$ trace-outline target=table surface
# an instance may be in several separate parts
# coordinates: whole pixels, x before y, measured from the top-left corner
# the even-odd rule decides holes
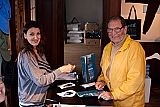
[[[73,97],[61,97],[56,94],[67,90],[73,90],[77,92],[86,91],[95,89],[95,86],[89,87],[91,88],[86,88],[86,89],[81,86],[79,85],[81,85],[80,82],[75,81],[71,80],[72,81],[66,80],[58,80],[56,81],[52,84],[51,85],[49,89],[48,90],[47,97],[45,98],[50,99],[55,101],[46,101],[46,104],[53,104],[51,103],[55,104],[59,103],[63,104],[78,105],[85,105],[89,107],[99,107],[106,106],[110,107],[113,106],[113,101],[111,100],[112,101],[107,101],[100,99],[99,99],[96,97],[79,97],[76,95]],[[63,89],[61,89],[58,87],[56,86],[59,85],[66,83],[69,83],[67,82],[71,82],[75,84],[76,84],[76,86]]]

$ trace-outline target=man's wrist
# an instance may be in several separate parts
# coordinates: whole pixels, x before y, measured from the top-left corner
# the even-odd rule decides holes
[[[105,84],[105,81],[104,80],[101,80],[97,82],[101,82]]]

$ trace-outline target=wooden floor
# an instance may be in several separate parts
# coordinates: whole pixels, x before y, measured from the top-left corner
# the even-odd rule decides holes
[[[152,83],[151,86],[150,95],[150,99],[149,103],[147,103],[146,102],[145,107],[160,107],[160,83],[159,85],[155,84]]]

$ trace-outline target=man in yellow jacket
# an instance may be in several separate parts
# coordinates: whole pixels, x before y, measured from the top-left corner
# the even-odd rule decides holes
[[[145,53],[142,47],[139,42],[132,40],[128,34],[126,34],[127,30],[127,26],[123,17],[119,16],[117,17],[113,17],[108,21],[107,28],[108,35],[111,41],[111,42],[106,45],[103,51],[102,57],[101,60],[100,65],[102,69],[101,75],[99,76],[95,86],[96,86],[96,89],[101,90],[103,89],[106,84],[110,88],[110,92],[105,91],[98,96],[106,100],[111,99],[113,99],[115,107],[144,107],[144,87],[146,62],[145,57]]]

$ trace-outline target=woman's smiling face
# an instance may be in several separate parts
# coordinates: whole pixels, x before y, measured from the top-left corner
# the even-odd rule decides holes
[[[36,47],[39,43],[41,38],[40,29],[38,28],[33,27],[29,29],[28,30],[26,34],[24,34],[24,38],[27,39],[28,42],[34,47]]]

